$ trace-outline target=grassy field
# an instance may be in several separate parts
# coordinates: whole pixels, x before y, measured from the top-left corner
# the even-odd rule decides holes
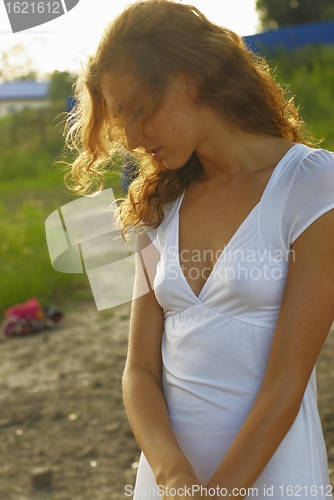
[[[52,267],[48,251],[45,233],[45,220],[53,211],[76,198],[65,186],[63,179],[63,168],[53,163],[58,159],[63,146],[63,140],[59,125],[59,110],[48,109],[42,113],[25,112],[11,117],[7,117],[0,122],[0,253],[1,257],[0,264],[1,285],[0,290],[0,317],[5,309],[16,303],[21,303],[36,295],[44,306],[53,302],[63,307],[68,300],[74,301],[92,297],[86,274],[65,274],[56,272]],[[117,177],[108,182],[116,191],[120,189]],[[12,144],[14,127],[15,146]]]
[[[75,198],[64,188],[63,173],[56,167],[51,166],[58,159],[63,146],[62,127],[64,116],[61,109],[51,108],[47,110],[36,112],[28,111],[0,120],[0,253],[1,257],[0,266],[1,283],[0,292],[0,318],[3,310],[14,304],[28,300],[32,296],[38,297],[44,305],[54,301],[61,305],[66,301],[93,297],[85,274],[64,274],[54,271],[49,258],[45,235],[45,221],[49,214]],[[334,114],[334,47],[311,47],[287,53],[281,50],[276,53],[267,55],[272,65],[278,68],[277,78],[290,86],[290,95],[296,95],[302,114],[314,135],[319,138],[324,137],[323,147],[334,151],[334,130],[332,126]],[[119,179],[115,176],[108,185],[120,191]]]
[[[0,310],[4,310],[13,304],[23,302],[34,296],[38,297],[42,304],[56,303],[63,306],[65,300],[78,300],[92,297],[86,274],[68,274],[58,273],[52,268],[47,246],[45,232],[45,220],[53,211],[74,199],[65,189],[63,185],[62,176],[59,172],[53,172],[49,176],[0,183],[0,232],[2,236],[0,242],[0,253],[1,257],[0,266],[1,283],[0,292]]]
[[[290,51],[281,48],[274,53],[268,53],[264,52],[272,67],[277,69],[277,81],[282,82],[288,86],[290,96],[295,96],[295,100],[300,110],[301,114],[311,131],[317,139],[324,139],[321,146],[332,151],[334,150],[334,130],[333,126],[334,112],[334,46],[323,46],[308,46]]]

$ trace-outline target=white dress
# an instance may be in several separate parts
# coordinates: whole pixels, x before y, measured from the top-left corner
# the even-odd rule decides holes
[[[164,312],[165,319],[162,346],[164,392],[172,428],[184,453],[192,465],[200,481],[206,484],[217,469],[246,418],[263,380],[284,290],[292,244],[305,229],[320,216],[334,207],[334,155],[328,151],[311,149],[303,145],[294,145],[276,166],[260,200],[240,226],[223,251],[198,297],[193,292],[180,269],[178,245],[179,211],[183,195],[166,209],[164,219],[157,230],[150,230],[148,234],[161,255],[154,284],[156,297]],[[327,456],[317,406],[315,369],[307,386],[298,416],[274,455],[254,485],[258,490],[246,497],[264,500],[271,498],[289,500],[291,496],[306,499],[333,499],[328,476]],[[134,494],[135,500],[162,497],[149,465],[143,453],[140,458]]]

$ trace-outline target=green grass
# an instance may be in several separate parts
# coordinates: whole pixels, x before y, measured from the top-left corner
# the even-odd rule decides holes
[[[48,175],[31,179],[19,179],[0,183],[0,232],[1,236],[0,245],[0,273],[1,277],[0,298],[0,314],[11,305],[24,302],[35,295],[43,305],[55,303],[62,307],[66,307],[71,302],[87,300],[94,300],[86,274],[65,274],[55,271],[52,267],[47,246],[45,232],[45,220],[52,212],[67,203],[76,198],[64,188],[62,172],[54,168]],[[112,179],[107,187],[114,187],[116,191],[120,188],[116,179]]]
[[[324,45],[325,46],[310,45],[290,51],[280,48],[274,53],[266,52],[264,49],[264,54],[272,67],[277,69],[277,80],[289,86],[289,96],[295,96],[296,103],[299,105],[301,115],[307,124],[309,129],[317,139],[324,139],[321,147],[334,151],[334,131],[333,127],[334,111],[334,46]]]
[[[62,128],[61,123],[65,119],[60,108],[50,108],[41,110],[30,110],[0,119],[0,270],[1,276],[0,299],[0,320],[3,311],[14,304],[24,302],[35,295],[43,305],[54,303],[64,307],[69,306],[72,301],[94,300],[86,274],[65,274],[55,271],[52,267],[48,251],[45,232],[45,220],[54,211],[65,204],[74,200],[75,196],[67,190],[64,184],[64,169],[58,165],[54,165],[55,161],[60,159],[63,146]],[[113,187],[116,195],[121,195],[118,176],[111,176],[106,182],[106,187]]]
[[[61,123],[64,119],[64,115],[61,114],[62,110],[53,108],[44,108],[40,110],[28,110],[5,117],[0,120],[0,182],[21,178],[35,178],[48,175],[48,170],[53,163],[56,156],[61,152],[63,145],[62,127]]]
[[[84,276],[76,275],[62,275],[52,270],[45,239],[44,225],[46,213],[36,200],[32,199],[23,204],[13,213],[8,212],[4,207],[0,207],[1,213],[0,231],[4,236],[0,245],[1,260],[0,269],[2,285],[0,289],[0,308],[4,309],[16,303],[24,302],[34,295],[44,304],[61,301],[63,292],[70,286],[74,288],[82,288],[86,286]]]

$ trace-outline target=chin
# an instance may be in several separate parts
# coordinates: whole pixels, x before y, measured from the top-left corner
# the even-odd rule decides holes
[[[170,170],[177,170],[185,166],[189,160],[188,158],[188,160],[184,162],[180,161],[170,161],[162,159],[163,160],[161,160],[166,168]]]

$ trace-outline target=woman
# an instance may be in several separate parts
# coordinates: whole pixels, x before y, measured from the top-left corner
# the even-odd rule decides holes
[[[138,254],[145,263],[146,273],[138,266],[130,328],[129,352],[123,380],[125,404],[133,431],[143,452],[138,469],[135,498],[232,497],[283,498],[331,498],[325,446],[316,405],[315,363],[332,323],[334,310],[334,158],[330,152],[314,149],[292,100],[286,100],[282,88],[274,81],[265,62],[251,53],[235,33],[212,24],[194,7],[165,0],[150,0],[130,5],[108,28],[77,87],[78,122],[69,132],[80,153],[71,171],[82,192],[89,188],[118,143],[141,156],[140,170],[119,210],[124,226],[141,228],[138,239]],[[145,274],[154,287],[145,294]]]

